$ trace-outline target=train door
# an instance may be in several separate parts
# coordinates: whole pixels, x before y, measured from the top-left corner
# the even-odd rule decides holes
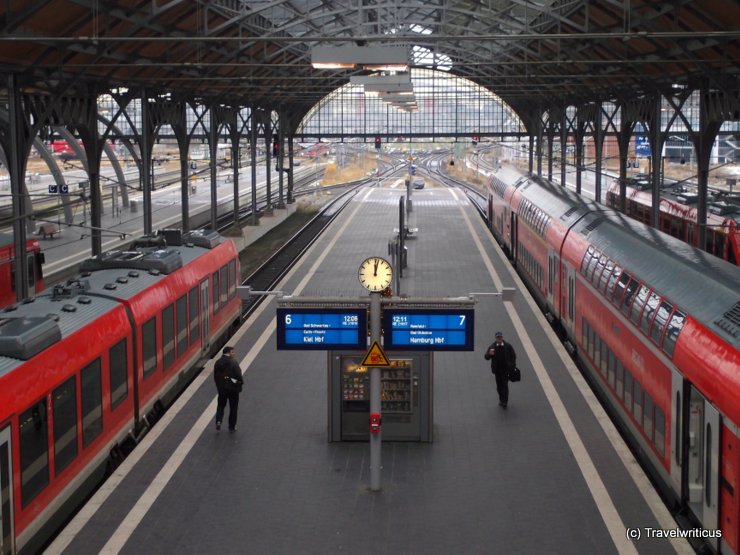
[[[719,530],[718,511],[719,482],[720,422],[719,413],[695,387],[690,386],[687,431],[683,438],[688,440],[687,481],[688,506],[706,530]]]
[[[0,431],[0,555],[9,555],[15,552],[14,547],[14,529],[12,483],[12,471],[11,467],[12,461],[10,425]]]
[[[672,377],[671,410],[671,414],[669,420],[671,424],[671,478],[675,492],[681,492],[681,480],[683,464],[683,457],[682,453],[683,445],[683,436],[682,432],[684,424],[683,397],[683,387],[684,381],[682,376],[674,369]]]
[[[30,298],[35,296],[36,292],[36,284],[37,280],[36,271],[36,254],[33,252],[31,252],[26,254],[28,278],[28,297]]]
[[[550,307],[553,307],[553,310],[557,311],[553,297],[553,292],[557,285],[557,272],[559,265],[554,249],[548,249],[548,281],[547,302]]]
[[[517,215],[513,210],[511,213],[511,257],[513,261],[515,268],[517,265],[518,238],[517,219]]]
[[[207,279],[200,283],[201,309],[201,346],[203,353],[207,353],[210,346],[210,308],[209,301],[210,297],[209,290],[210,279]]]
[[[562,275],[568,281],[562,285],[564,301],[561,307],[561,316],[565,324],[566,330],[571,337],[575,337],[575,292],[576,278],[575,271],[563,262],[562,267]]]

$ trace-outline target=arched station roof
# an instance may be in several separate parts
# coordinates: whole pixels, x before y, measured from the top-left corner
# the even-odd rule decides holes
[[[310,66],[311,48],[316,45],[371,44],[408,46],[413,66],[447,70],[493,91],[518,112],[604,100],[627,99],[646,94],[669,91],[673,87],[707,87],[737,96],[740,53],[740,5],[734,0],[686,0],[671,2],[636,0],[610,2],[538,0],[343,0],[14,0],[6,4],[0,23],[0,74],[16,73],[20,88],[69,95],[86,94],[115,87],[146,88],[154,94],[170,93],[207,101],[274,108],[281,105],[304,112],[358,71],[316,70]]]

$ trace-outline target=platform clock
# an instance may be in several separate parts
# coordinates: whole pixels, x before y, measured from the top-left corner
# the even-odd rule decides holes
[[[391,285],[392,281],[392,268],[389,262],[382,258],[378,257],[370,257],[363,261],[359,267],[358,276],[360,283],[367,289],[372,292],[381,292]]]

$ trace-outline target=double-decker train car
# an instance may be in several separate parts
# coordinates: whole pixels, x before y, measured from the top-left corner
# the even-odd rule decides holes
[[[236,294],[239,273],[238,254],[232,241],[223,241],[216,232],[192,232],[184,235],[168,230],[157,246],[141,246],[130,252],[112,251],[83,262],[79,276],[28,301],[5,308],[0,315],[0,554],[36,553],[81,500],[102,480],[109,465],[120,459],[122,444],[131,444],[148,429],[162,409],[188,383],[204,360],[223,344],[240,321],[241,303]]]
[[[7,233],[0,233],[0,308],[7,306],[16,302],[15,269],[16,257],[13,236]],[[42,266],[44,262],[44,255],[41,250],[38,240],[34,239],[26,239],[26,262],[28,273],[29,296],[33,296],[44,289],[44,284]]]
[[[706,218],[706,229],[707,251],[735,265],[740,265],[740,207],[721,200],[710,204]],[[693,246],[697,246],[698,240],[697,207],[691,204],[696,202],[696,195],[683,191],[676,193],[666,191],[660,201],[660,230]],[[648,225],[652,225],[652,191],[627,185],[625,214]],[[620,183],[617,179],[609,187],[606,194],[606,205],[617,209],[620,204],[619,197]]]
[[[740,268],[656,230],[539,178],[513,177],[507,181],[495,175],[490,183],[488,218],[491,229],[550,320],[560,329],[599,396],[628,439],[638,458],[667,498],[701,528],[699,535],[716,552],[738,554],[740,541]]]

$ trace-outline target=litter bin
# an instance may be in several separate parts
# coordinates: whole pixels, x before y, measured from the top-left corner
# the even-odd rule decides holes
[[[133,212],[138,212],[138,201],[136,200],[130,200],[130,211]]]

